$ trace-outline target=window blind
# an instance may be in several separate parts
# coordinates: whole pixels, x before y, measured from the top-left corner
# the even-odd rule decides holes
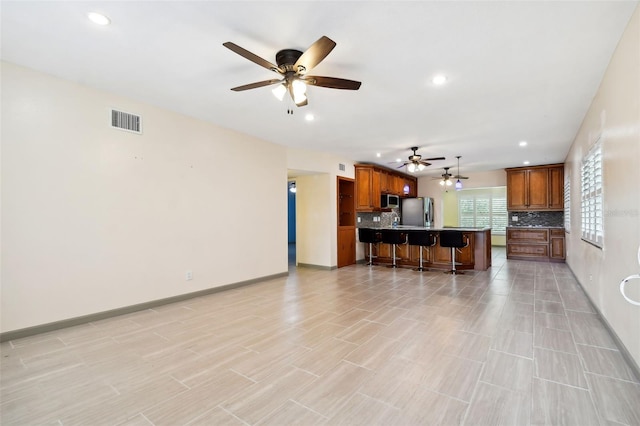
[[[506,205],[506,187],[499,188],[462,190],[458,194],[458,222],[460,227],[483,227],[488,226],[492,228],[492,234],[502,235],[506,234],[506,228],[508,220]]]
[[[587,155],[583,160],[581,175],[582,182],[581,189],[582,196],[581,201],[581,221],[582,239],[583,239],[599,247],[603,246],[603,187],[602,164],[602,150],[600,138],[594,145]]]
[[[570,232],[571,228],[571,213],[570,198],[571,200],[570,193],[571,188],[570,181],[570,175],[569,171],[565,171],[564,178],[564,226],[566,232]]]

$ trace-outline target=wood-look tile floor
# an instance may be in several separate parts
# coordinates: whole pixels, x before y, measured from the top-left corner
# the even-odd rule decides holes
[[[566,265],[511,261],[504,259],[504,250],[494,249],[493,267],[486,272],[453,276],[437,272],[356,265],[332,271],[296,268],[286,277],[122,316],[1,344],[1,424],[6,425],[493,425],[640,425],[640,383],[628,366]]]

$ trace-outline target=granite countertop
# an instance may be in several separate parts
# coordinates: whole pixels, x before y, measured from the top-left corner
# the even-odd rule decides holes
[[[491,230],[491,227],[445,227],[441,228],[429,227],[423,227],[408,225],[399,225],[395,227],[391,226],[363,226],[360,228],[381,229],[386,229],[402,231],[433,231],[456,230],[470,232],[480,232],[488,230]]]
[[[556,229],[565,229],[564,226],[555,226],[535,225],[510,225],[506,227],[509,228],[537,228]]]

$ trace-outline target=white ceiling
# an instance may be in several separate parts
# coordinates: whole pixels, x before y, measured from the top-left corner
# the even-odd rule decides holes
[[[447,160],[436,162],[422,174],[439,175],[443,166],[455,166],[455,155],[461,155],[460,174],[521,165],[525,159],[536,165],[563,161],[637,1],[341,1],[255,1],[42,1],[1,1],[2,59],[212,122],[284,145],[330,152],[354,161],[386,163],[409,156],[414,145],[424,157],[446,156]],[[310,74],[363,81],[358,92],[312,87],[308,89],[309,105],[287,115],[288,103],[278,101],[266,87],[239,93],[229,88],[278,76],[221,46],[229,40],[274,63],[276,51],[285,48],[305,49],[324,34],[338,45]],[[99,11],[111,17],[111,26],[99,27],[85,19],[88,11]],[[434,86],[430,79],[439,72],[449,76],[445,86]],[[314,113],[315,121],[306,122],[305,113]],[[517,145],[522,139],[529,143],[525,149]]]

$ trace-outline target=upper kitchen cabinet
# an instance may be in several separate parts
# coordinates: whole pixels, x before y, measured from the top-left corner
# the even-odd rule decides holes
[[[402,195],[406,197],[417,197],[417,180],[415,179],[407,179],[407,178],[404,180],[403,191]]]
[[[380,210],[381,205],[380,176],[380,172],[371,166],[355,166],[356,198],[356,210],[361,211],[369,211]]]
[[[417,178],[413,176],[409,176],[398,172],[369,164],[357,164],[355,168],[356,196],[356,210],[362,212],[381,211],[381,205],[380,203],[382,194],[391,194],[403,197],[413,197],[417,196]]]
[[[512,168],[506,169],[507,175],[507,209],[510,211],[540,211],[563,210],[564,206],[563,187],[563,174],[564,166],[561,164],[527,167]]]

